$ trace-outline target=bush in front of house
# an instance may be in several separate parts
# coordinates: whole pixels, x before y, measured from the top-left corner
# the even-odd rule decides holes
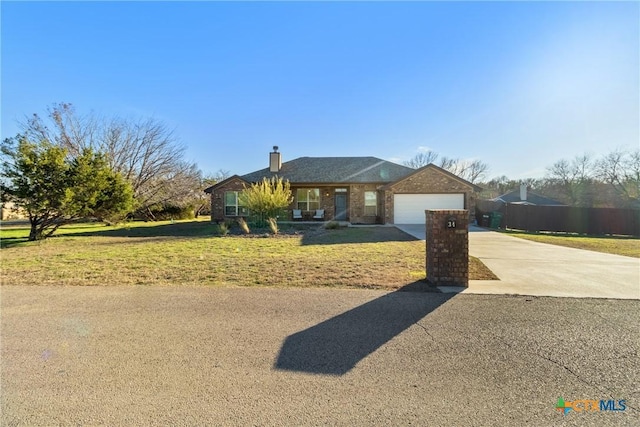
[[[227,236],[230,230],[230,223],[226,221],[220,223],[215,225],[214,233],[219,236]]]
[[[244,234],[248,234],[250,233],[250,229],[249,226],[244,218],[240,217],[237,220],[237,222],[240,228]]]
[[[242,203],[252,214],[252,218],[258,228],[264,227],[266,225],[270,226],[271,220],[275,221],[285,208],[286,209],[293,201],[293,196],[290,187],[289,182],[277,177],[274,177],[270,179],[264,178],[262,182],[252,184],[250,187],[245,187],[239,196]]]
[[[279,230],[276,218],[268,218],[267,221],[269,228],[274,235],[277,235],[279,231]]]
[[[338,221],[328,221],[324,226],[325,229],[338,229],[341,227]]]

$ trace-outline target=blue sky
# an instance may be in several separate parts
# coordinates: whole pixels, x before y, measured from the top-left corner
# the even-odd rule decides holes
[[[512,178],[541,177],[552,162],[587,152],[597,156],[617,148],[636,148],[640,143],[640,7],[638,2],[599,3],[585,2],[346,2],[188,2],[111,2],[1,2],[2,24],[2,139],[18,132],[16,121],[32,113],[44,114],[51,103],[71,102],[79,112],[94,111],[102,115],[131,117],[152,116],[169,124],[187,147],[187,157],[207,173],[222,169],[241,174],[266,167],[271,146],[278,145],[285,161],[302,156],[374,156],[400,163],[428,148],[447,156],[482,160],[490,166],[490,176],[506,175]]]

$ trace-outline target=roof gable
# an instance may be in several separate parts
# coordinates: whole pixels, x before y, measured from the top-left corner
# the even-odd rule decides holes
[[[270,172],[269,167],[241,176],[243,180],[250,182],[257,182],[265,178],[269,179],[274,176],[280,177],[292,183],[389,183],[397,180],[412,173],[414,169],[374,157],[301,157],[282,164],[281,170],[277,173]]]
[[[482,190],[480,187],[432,163],[427,165],[418,169],[411,169],[411,173],[405,176],[394,182],[388,184],[381,188],[385,190],[389,189],[402,182],[416,175],[428,173],[436,173],[444,175],[449,179],[455,181],[461,185],[467,187],[473,191],[478,192]]]
[[[239,176],[237,174],[218,182],[204,190],[205,193],[212,193],[216,188],[227,184],[234,180],[237,180],[248,183]]]

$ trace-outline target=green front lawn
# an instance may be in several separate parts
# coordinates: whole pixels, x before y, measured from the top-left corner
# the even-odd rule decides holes
[[[115,227],[98,224],[81,224],[64,227],[52,238],[39,242],[26,242],[24,238],[29,233],[27,228],[3,228],[0,232],[4,248],[1,252],[3,285],[78,285],[82,286],[141,285],[273,286],[374,288],[395,289],[425,278],[425,244],[392,227],[345,228],[325,231],[319,224],[302,230],[284,228],[284,234],[278,237],[267,235],[242,236],[232,235],[222,237],[216,236],[216,226],[204,221],[179,222],[137,223]],[[496,278],[478,259],[471,259],[470,272],[472,280]]]
[[[562,246],[620,255],[632,257],[640,258],[640,239],[627,237],[596,237],[556,234],[534,234],[522,232],[509,231],[508,234],[515,237],[538,242]]]

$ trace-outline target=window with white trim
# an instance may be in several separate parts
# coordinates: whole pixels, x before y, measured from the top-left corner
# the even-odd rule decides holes
[[[244,206],[241,203],[238,191],[226,191],[224,196],[225,208],[225,216],[248,216],[248,209]]]
[[[313,189],[298,189],[296,195],[297,209],[308,211],[312,211],[320,208],[320,190],[317,188]]]
[[[377,216],[377,193],[374,191],[364,191],[364,216]]]

